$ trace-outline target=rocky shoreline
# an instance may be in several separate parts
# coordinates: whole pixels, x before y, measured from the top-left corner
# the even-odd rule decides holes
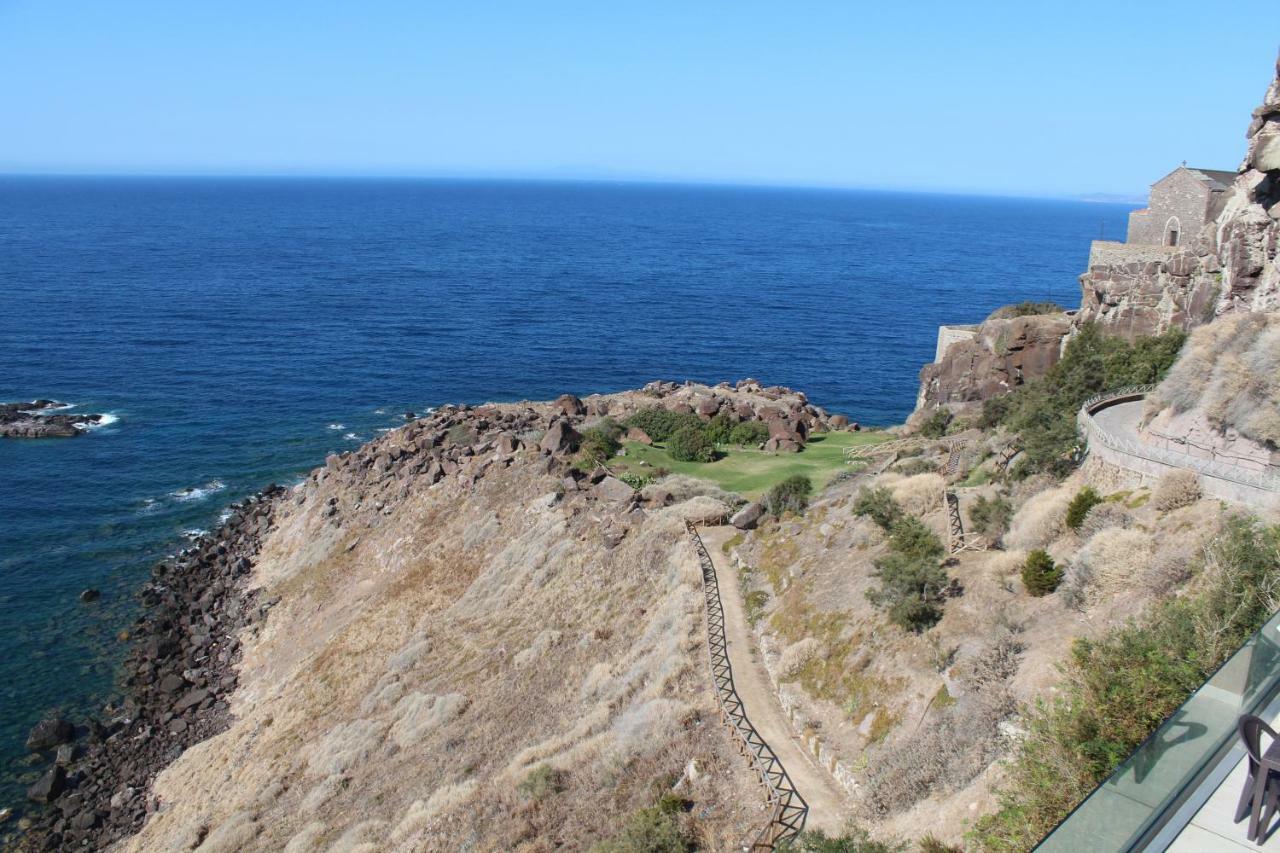
[[[82,434],[85,429],[103,421],[103,414],[47,414],[46,412],[62,408],[63,404],[53,400],[40,399],[27,402],[0,403],[0,438],[32,438],[71,437]]]
[[[159,804],[149,790],[156,775],[188,747],[226,729],[230,719],[228,699],[238,684],[236,666],[242,649],[238,633],[261,622],[273,602],[261,602],[246,585],[262,538],[272,526],[275,506],[286,490],[275,485],[231,508],[231,515],[214,534],[200,538],[192,547],[157,565],[140,595],[144,611],[127,633],[131,648],[121,674],[123,698],[79,730],[63,719],[44,720],[33,731],[27,747],[53,762],[28,792],[28,799],[47,805],[17,821],[18,835],[4,839],[6,850],[100,849],[137,831]]]

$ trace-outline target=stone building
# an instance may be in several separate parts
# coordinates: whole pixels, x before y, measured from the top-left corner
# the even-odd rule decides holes
[[[1237,176],[1235,172],[1189,168],[1184,164],[1152,185],[1147,208],[1130,213],[1126,243],[1134,245],[1177,246],[1194,238],[1205,224],[1215,219],[1221,212],[1227,191]]]

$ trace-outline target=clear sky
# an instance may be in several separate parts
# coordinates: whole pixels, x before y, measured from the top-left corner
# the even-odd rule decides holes
[[[0,173],[333,174],[632,179],[870,187],[1022,194],[1144,193],[1147,185],[1184,159],[1195,165],[1235,169],[1244,151],[1243,131],[1272,74],[1280,37],[1276,1],[1107,0],[752,2],[563,2],[258,0],[251,2],[0,0]]]

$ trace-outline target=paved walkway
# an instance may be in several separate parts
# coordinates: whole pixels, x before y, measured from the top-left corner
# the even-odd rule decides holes
[[[1098,411],[1092,416],[1095,423],[1108,433],[1121,438],[1138,441],[1138,428],[1144,409],[1144,402],[1140,400],[1115,404]]]
[[[795,737],[753,643],[737,578],[722,548],[723,543],[739,531],[729,526],[699,528],[699,532],[715,567],[725,616],[725,630],[735,686],[750,721],[779,758],[797,790],[810,807],[805,829],[821,829],[829,835],[841,834],[850,811],[835,780],[813,760]]]

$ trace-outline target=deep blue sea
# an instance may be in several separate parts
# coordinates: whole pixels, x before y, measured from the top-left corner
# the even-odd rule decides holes
[[[1087,203],[865,192],[641,185],[363,180],[101,179],[0,178],[0,401],[50,397],[114,416],[115,423],[73,440],[0,441],[0,804],[17,800],[32,775],[21,743],[30,725],[51,708],[79,714],[108,700],[122,647],[115,637],[134,617],[133,593],[156,560],[183,545],[183,532],[215,526],[223,506],[273,481],[288,482],[324,459],[401,422],[400,415],[446,402],[527,399],[628,389],[655,379],[735,380],[747,376],[803,389],[818,404],[873,425],[902,421],[913,406],[918,369],[932,358],[937,324],[976,321],[1011,300],[1054,300],[1074,308],[1091,238],[1121,238],[1128,207]],[[76,599],[86,586],[103,590],[102,600],[85,606]]]

